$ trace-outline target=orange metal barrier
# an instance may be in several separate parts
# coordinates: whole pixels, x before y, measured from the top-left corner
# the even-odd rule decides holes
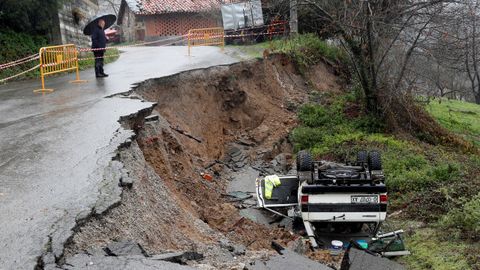
[[[193,29],[189,30],[187,37],[188,43],[188,55],[191,56],[191,48],[197,46],[208,46],[217,45],[221,46],[223,51],[225,45],[224,34],[224,29],[219,27],[215,28]]]
[[[39,52],[40,60],[40,68],[42,88],[34,91],[35,92],[52,92],[54,89],[45,89],[45,76],[58,73],[69,71],[76,71],[76,80],[70,82],[75,83],[82,83],[87,81],[80,80],[79,74],[78,55],[78,51],[77,47],[73,44],[69,44],[67,45],[53,46],[41,48]]]

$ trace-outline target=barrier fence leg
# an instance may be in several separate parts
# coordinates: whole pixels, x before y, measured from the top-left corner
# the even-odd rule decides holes
[[[45,86],[45,82],[43,74],[41,76],[41,81],[42,87],[41,89],[37,89],[32,92],[37,93],[41,93],[52,92],[55,90],[53,89],[46,89]]]
[[[69,82],[72,83],[85,83],[88,81],[86,80],[82,80],[80,79],[79,70],[78,64],[77,62],[76,75],[76,79],[72,81]]]
[[[82,80],[80,79],[79,70],[78,53],[78,51],[75,51],[76,63],[76,80],[72,81],[69,82],[72,83],[84,83],[88,82],[86,80]]]
[[[188,45],[188,56],[191,56],[191,42],[189,36],[187,41]]]
[[[44,77],[42,63],[40,65],[41,78],[41,82],[42,88],[40,89],[33,90],[34,93],[41,93],[52,92],[55,90],[53,89],[46,89],[45,86],[45,79]],[[41,60],[40,60],[41,62],[43,61]]]

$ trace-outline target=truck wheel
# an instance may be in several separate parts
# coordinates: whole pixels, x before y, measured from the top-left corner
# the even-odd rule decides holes
[[[368,159],[369,159],[368,164],[369,162],[369,169],[372,170],[382,170],[382,166],[381,157],[380,153],[376,151],[370,151]]]
[[[357,153],[357,163],[362,164],[364,164],[368,162],[368,155],[367,151],[362,150]]]
[[[301,150],[303,151],[299,151],[297,155],[297,171],[311,171],[312,169],[312,158],[311,154],[307,151],[305,150]]]

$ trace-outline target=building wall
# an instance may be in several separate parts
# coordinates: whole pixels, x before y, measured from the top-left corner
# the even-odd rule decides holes
[[[216,19],[210,16],[192,13],[172,13],[170,14],[166,14],[149,16],[145,16],[144,20],[145,24],[145,39],[149,40],[171,36],[178,36],[187,34],[190,29],[218,27],[222,24]]]
[[[140,16],[138,20],[137,19],[135,15],[126,4],[125,6],[125,10],[122,19],[121,23],[120,21],[121,27],[121,32],[123,41],[125,41],[132,42],[130,41],[140,40],[137,36],[137,32],[142,30],[143,28],[144,30],[143,21]]]
[[[73,0],[69,1],[65,1],[62,8],[58,11],[59,33],[60,37],[55,38],[63,44],[68,44],[72,43],[82,47],[89,47],[91,43],[90,37],[83,34],[83,30],[89,19],[97,14],[99,9],[98,2],[97,0]]]

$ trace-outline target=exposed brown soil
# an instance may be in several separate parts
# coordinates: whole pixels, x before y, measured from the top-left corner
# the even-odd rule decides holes
[[[146,81],[133,92],[148,101],[157,102],[156,112],[160,118],[157,122],[142,123],[133,127],[139,135],[130,148],[122,150],[119,155],[130,175],[135,181],[133,187],[124,191],[121,205],[111,210],[104,216],[90,220],[75,235],[72,242],[67,248],[67,256],[92,247],[100,247],[114,240],[129,239],[137,241],[151,254],[174,250],[197,250],[206,253],[207,259],[216,260],[207,250],[218,247],[218,242],[223,239],[242,244],[252,251],[270,248],[272,239],[285,244],[296,237],[282,228],[269,228],[240,216],[237,208],[224,198],[229,169],[220,161],[224,159],[231,143],[240,142],[248,144],[247,159],[252,162],[259,159],[268,161],[281,152],[292,152],[288,142],[288,134],[297,124],[296,114],[293,108],[307,101],[312,83],[322,90],[334,91],[340,89],[335,77],[326,66],[319,65],[307,80],[295,72],[295,68],[283,56],[272,56],[267,60],[258,60],[226,66],[186,72],[168,77]],[[212,182],[202,178],[200,173],[208,173],[214,176]],[[213,263],[216,268],[226,267]]]
[[[262,226],[244,217],[239,216],[238,211],[231,203],[225,203],[204,209],[202,215],[202,219],[213,228],[225,234],[229,238],[234,241],[243,244],[247,247],[255,250],[262,249],[267,249],[270,247],[273,240],[277,241],[279,243],[287,243],[295,238],[291,233],[280,228],[275,228],[273,229]]]

